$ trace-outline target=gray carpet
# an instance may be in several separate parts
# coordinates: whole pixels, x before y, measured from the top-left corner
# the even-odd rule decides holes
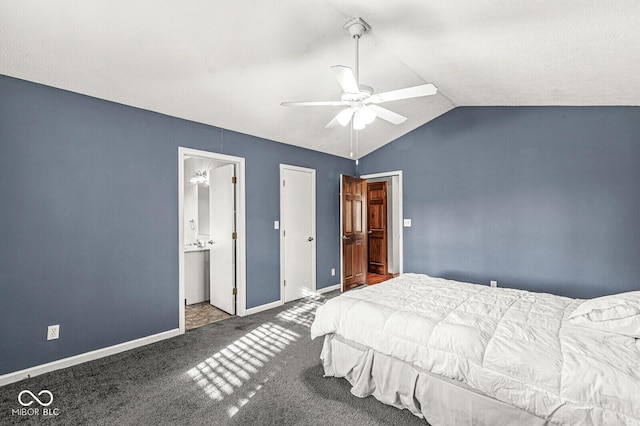
[[[91,362],[35,377],[0,388],[0,424],[127,425],[414,425],[426,426],[426,422],[407,411],[387,406],[370,397],[361,399],[349,394],[350,386],[345,379],[324,378],[319,358],[323,339],[310,340],[309,329],[316,307],[337,292],[290,303],[278,308],[246,317],[235,317],[195,329],[175,338]],[[54,400],[49,409],[57,409],[58,415],[42,417],[42,407],[39,416],[12,414],[12,409],[21,408],[16,399],[23,389],[29,389],[35,394],[45,389],[53,394]]]

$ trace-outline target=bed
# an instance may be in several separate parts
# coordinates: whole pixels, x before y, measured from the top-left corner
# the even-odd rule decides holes
[[[404,274],[383,283],[346,292],[328,301],[318,308],[311,330],[311,338],[325,337],[321,355],[325,376],[344,377],[352,384],[351,392],[358,397],[373,396],[384,403],[409,410],[433,425],[640,425],[640,291],[588,300],[459,282],[417,274]]]

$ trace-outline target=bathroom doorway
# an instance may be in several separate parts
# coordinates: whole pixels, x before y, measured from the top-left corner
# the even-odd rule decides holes
[[[181,332],[234,315],[243,315],[246,309],[245,294],[245,266],[244,159],[210,152],[179,147],[179,319]]]

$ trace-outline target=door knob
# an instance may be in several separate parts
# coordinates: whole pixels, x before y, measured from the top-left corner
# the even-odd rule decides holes
[[[344,240],[349,240],[349,237],[345,235],[341,238]]]
[[[310,242],[314,240],[314,238],[312,237],[308,237],[308,241]]]

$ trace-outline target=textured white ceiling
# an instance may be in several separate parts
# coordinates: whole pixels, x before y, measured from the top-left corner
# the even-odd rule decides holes
[[[330,71],[330,65],[354,66],[354,45],[343,26],[351,17],[362,16],[373,28],[360,42],[360,81],[380,92],[430,82],[440,89],[436,96],[388,103],[384,106],[408,117],[404,124],[395,126],[378,119],[360,133],[360,156],[372,151],[459,105],[640,105],[640,2],[636,0],[545,0],[529,1],[487,0],[435,1],[413,0],[307,0],[249,1],[195,0],[187,2],[160,0],[117,1],[13,0],[0,2],[0,73],[112,101],[341,156],[349,156],[349,133],[347,128],[324,129],[324,125],[339,111],[339,107],[281,108],[281,101],[338,100],[341,91]]]

